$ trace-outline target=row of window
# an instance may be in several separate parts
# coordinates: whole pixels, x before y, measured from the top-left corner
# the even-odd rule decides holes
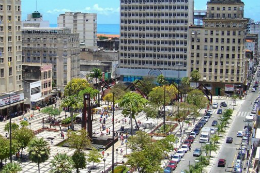
[[[121,3],[127,3],[125,4],[130,3],[128,4],[135,3],[150,3],[148,2],[155,3],[168,2],[172,3],[173,1],[173,3],[180,2],[185,3],[183,2],[187,3],[189,1],[187,0],[121,0]]]
[[[154,40],[144,40],[146,41],[138,40],[121,40],[121,43],[128,44],[129,44],[130,47],[130,44],[147,44],[162,45],[185,45],[185,46],[187,45],[187,41],[185,40],[186,41],[180,40],[174,40],[170,41],[164,40],[159,41],[157,40],[158,41]]]
[[[225,55],[225,58],[230,58],[235,59],[237,56],[237,60],[238,59],[242,58],[240,56],[240,54],[236,54],[238,55],[234,54],[221,54],[215,53],[214,58],[224,58],[224,55]],[[210,54],[204,53],[204,58],[209,58],[207,57],[212,58],[213,56],[213,55],[211,52]],[[198,58],[202,58],[200,56],[200,53],[196,53],[196,57]],[[194,53],[191,53],[191,57],[194,57]]]
[[[160,59],[176,59],[174,58],[179,59],[185,59],[183,60],[187,59],[187,55],[185,54],[157,54],[141,53],[128,53],[130,54],[124,53],[119,54],[121,55],[121,59],[126,58],[124,59],[137,58],[150,58],[157,59],[155,58]]]
[[[170,66],[174,66],[179,64],[177,62],[161,61],[136,61],[130,60],[132,61],[123,60],[125,61],[121,60],[121,65],[134,65],[132,64],[139,65],[149,65],[153,66],[151,65],[156,66],[157,64],[157,66],[161,65]],[[185,67],[188,65],[184,62],[183,65]]]
[[[158,33],[160,34],[147,34],[131,33],[121,33],[121,37],[125,37],[125,38],[127,37],[129,38],[133,37],[138,38],[136,37],[143,38],[147,38],[145,37],[149,38],[149,37],[153,38],[151,37],[156,38],[166,37],[175,38],[182,38],[187,39],[187,34],[169,34],[169,35],[165,33],[166,34],[161,33],[163,34]],[[122,40],[124,40],[124,38],[120,38]],[[199,42],[198,40],[197,42]]]
[[[217,14],[212,13],[214,14],[210,14],[206,17],[213,18],[243,18],[243,15],[241,14],[235,14],[237,13],[231,14],[232,13],[224,14],[226,13],[221,14],[217,13]]]
[[[161,5],[156,4],[152,5],[144,5],[142,6],[138,5],[134,6],[125,5],[121,5],[121,8],[122,12],[126,11],[130,11],[130,10],[132,11],[137,10],[141,11],[141,10],[145,11],[146,10],[165,10],[163,9],[168,10],[188,10],[188,5]]]
[[[229,50],[236,51],[240,51],[241,49],[241,47],[239,46],[235,47],[237,46],[225,46],[227,47],[223,46],[215,46],[215,48],[214,50],[214,46],[210,45],[211,46],[205,45],[204,46],[204,50],[217,51],[221,50],[222,51],[226,50],[227,51],[231,51]],[[200,46],[198,44],[196,47],[196,50],[200,50]],[[194,50],[195,46],[193,45],[192,44],[191,49]],[[231,48],[233,49],[230,49]]]
[[[127,18],[132,17],[158,17],[158,18],[166,16],[166,17],[170,16],[170,17],[174,16],[175,17],[187,17],[188,15],[188,13],[186,12],[171,12],[173,13],[166,12],[162,12],[158,13],[160,12],[141,13],[137,13],[133,12],[134,13],[128,12],[121,12],[121,17],[129,17]]]
[[[0,69],[0,76],[1,78],[5,77],[5,70],[4,69]],[[9,76],[12,76],[13,74],[13,68],[11,67],[10,66],[8,72],[9,70]],[[19,78],[20,78],[20,77],[19,76]]]
[[[175,47],[171,48],[167,47],[133,47],[135,46],[131,47],[133,46],[129,47],[121,46],[121,48],[120,46],[121,50],[128,51],[149,51],[158,52],[162,51],[175,52],[182,52],[187,53],[187,49],[182,47],[178,48],[180,47]]]
[[[160,26],[162,27],[154,26],[145,26],[147,27],[141,26],[131,26],[133,27],[129,26],[122,26],[121,28],[121,32],[128,31],[147,31],[145,30],[150,31],[168,31],[164,33],[160,33],[164,36],[165,35],[166,37],[171,36],[173,35],[168,32],[174,31],[173,32],[175,31],[182,32],[187,32],[188,28],[189,27],[182,26],[184,27],[180,26]],[[147,36],[149,36],[149,34],[150,33],[146,33]],[[152,34],[152,33],[150,34],[151,36]]]
[[[182,19],[170,20],[166,20],[162,19],[158,20],[150,19],[152,20],[130,20],[132,19],[124,20],[122,18],[121,23],[122,24],[144,24],[142,25],[147,24],[153,23],[156,24],[165,24],[163,23],[168,24],[188,24],[188,20]]]
[[[12,10],[12,6],[11,5],[7,5],[6,7],[7,11],[11,11]],[[21,9],[21,7],[19,6],[15,6],[15,11],[20,11]],[[3,11],[4,9],[4,7],[1,3],[0,7],[0,11]]]
[[[221,7],[223,8],[219,7],[214,8],[216,7],[211,7],[211,9],[210,7],[211,11],[217,10],[218,11],[222,10],[223,11],[228,10],[229,11],[234,10],[235,12],[238,8],[235,6],[236,7],[231,8],[233,7],[229,7],[225,8],[227,7]],[[243,10],[243,6],[240,6],[239,9],[241,12]],[[209,7],[208,6],[208,8],[209,8]]]
[[[222,66],[224,62],[222,61],[220,61],[220,64],[218,61],[212,62],[214,61],[205,61],[204,60],[203,65],[207,66],[206,65],[208,64],[210,66],[214,65],[212,66],[217,66],[219,64]],[[225,61],[225,64],[228,65],[230,64],[234,66],[235,64],[235,62],[233,61],[229,63],[229,61]],[[200,61],[198,60],[196,60],[196,64],[199,65],[200,63]],[[194,64],[194,60],[191,60],[191,64],[193,65]],[[237,65],[240,65],[240,62],[237,62]]]

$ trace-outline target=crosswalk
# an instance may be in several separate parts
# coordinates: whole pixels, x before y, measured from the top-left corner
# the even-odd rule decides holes
[[[236,116],[245,117],[250,115],[252,113],[250,112],[238,112],[236,115]]]

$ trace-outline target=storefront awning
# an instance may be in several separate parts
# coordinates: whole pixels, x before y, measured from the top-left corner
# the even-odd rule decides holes
[[[0,107],[0,110],[5,109],[11,106],[14,106],[25,102],[24,101],[23,99],[22,101],[16,102],[9,105],[6,105],[2,107]]]

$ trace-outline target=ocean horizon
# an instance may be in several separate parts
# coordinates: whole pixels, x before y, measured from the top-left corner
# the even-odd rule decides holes
[[[115,35],[119,35],[120,33],[120,24],[97,24],[97,33],[100,34],[104,34]],[[57,24],[50,24],[50,27],[57,27]]]

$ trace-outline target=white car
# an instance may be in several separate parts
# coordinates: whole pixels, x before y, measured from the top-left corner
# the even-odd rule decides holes
[[[251,112],[252,114],[256,114],[257,110],[255,109],[254,108]]]
[[[217,132],[217,128],[212,127],[210,132],[212,133],[210,134],[215,134]]]
[[[194,137],[195,139],[196,137],[196,133],[192,131],[190,134],[190,136]]]
[[[208,116],[204,116],[204,119],[207,123],[209,119],[209,117]]]
[[[180,156],[175,154],[175,156],[174,154],[171,158],[172,161],[178,162],[176,163],[180,162],[181,158]]]
[[[175,155],[179,155],[182,159],[184,157],[185,153],[186,152],[182,149],[179,149],[175,154]]]
[[[209,113],[212,115],[213,113],[213,109],[212,111],[211,109],[206,112]]]
[[[237,137],[243,137],[243,132],[242,131],[238,131],[237,133]]]
[[[189,146],[187,144],[183,144],[181,147],[182,150],[186,152],[189,151]]]
[[[252,88],[252,92],[255,92],[257,90],[254,88]]]
[[[217,109],[218,107],[218,103],[213,103],[212,107],[213,109]]]

